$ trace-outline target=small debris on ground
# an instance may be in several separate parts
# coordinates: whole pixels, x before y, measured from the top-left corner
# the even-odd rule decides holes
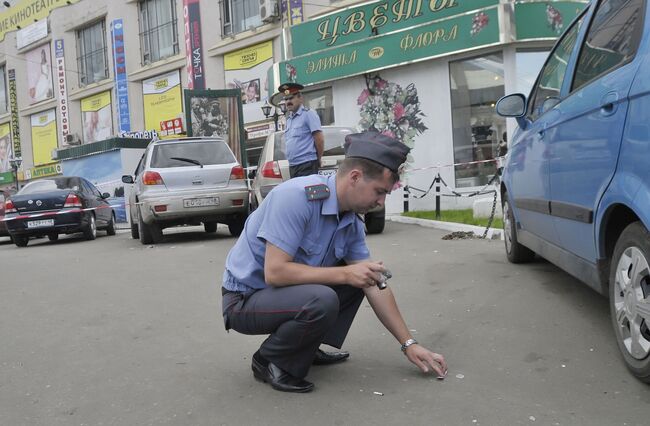
[[[443,240],[470,239],[477,238],[477,236],[473,233],[475,232],[467,231],[455,231],[442,237]]]

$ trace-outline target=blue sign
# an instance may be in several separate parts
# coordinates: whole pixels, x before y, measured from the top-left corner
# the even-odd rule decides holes
[[[128,94],[128,84],[126,68],[126,59],[124,43],[123,23],[122,19],[114,19],[111,24],[112,45],[115,81],[115,97],[117,100],[117,107],[119,128],[120,132],[131,132]]]

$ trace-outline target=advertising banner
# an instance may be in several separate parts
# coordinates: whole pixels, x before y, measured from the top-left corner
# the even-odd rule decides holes
[[[200,12],[199,0],[184,0],[183,8],[185,41],[188,81],[187,82],[187,88],[201,90],[205,89],[205,79],[203,67],[203,53],[201,33]]]
[[[4,40],[6,33],[15,30],[19,27],[25,27],[36,20],[40,20],[48,16],[52,10],[70,4],[78,2],[80,0],[42,0],[38,1],[32,0],[12,0],[10,8],[7,8],[0,12],[0,42]]]
[[[0,184],[8,183],[13,181],[13,171],[8,159],[12,157],[11,136],[10,124],[2,124],[0,127]]]
[[[244,122],[253,122],[265,119],[261,109],[262,103],[266,98],[267,91],[276,89],[267,87],[266,70],[273,65],[273,55],[272,40],[263,43],[247,47],[224,55],[224,65],[227,89],[240,89],[242,97]]]
[[[550,2],[546,0],[544,1],[517,1],[515,4],[515,10],[516,36],[517,40],[544,39],[555,39],[563,32],[578,14],[588,5],[588,1],[560,1]]]
[[[300,24],[303,22],[303,0],[281,0],[281,11],[283,18],[287,20],[289,26]]]
[[[499,43],[498,7],[492,7],[471,13],[389,34],[377,36],[343,46],[298,57],[276,64],[281,82],[299,82],[305,85],[358,75],[369,72],[376,71],[406,63],[429,59],[451,53]]]
[[[53,98],[52,67],[50,48],[49,43],[25,53],[29,100],[31,105],[32,104]]]
[[[13,143],[13,152],[16,157],[20,157],[21,154],[20,132],[17,99],[17,94],[15,74],[15,69],[8,69],[9,96],[9,100],[11,111],[11,127]]]
[[[25,170],[24,177],[28,180],[35,179],[43,177],[54,176],[62,174],[62,168],[61,163],[56,162],[58,163],[54,163]]]
[[[144,112],[145,118],[145,130],[154,130],[161,133],[160,123],[172,119],[182,117],[183,112],[180,79],[180,74],[178,70],[143,81]]]
[[[31,115],[31,132],[32,146],[34,165],[36,166],[51,163],[55,160],[52,159],[52,151],[57,148],[57,139],[56,118],[55,109],[52,109],[39,113]]]
[[[120,132],[127,132],[131,131],[128,91],[128,84],[126,66],[126,60],[123,27],[123,23],[122,19],[117,19],[112,21],[111,26],[111,30],[113,57],[115,81],[115,97],[117,101],[118,127]]]
[[[9,111],[7,92],[6,81],[6,68],[4,65],[0,67],[0,115],[3,115]]]
[[[64,39],[59,39],[54,41],[55,49],[56,75],[56,84],[59,108],[59,126],[62,138],[65,143],[66,137],[70,133],[69,123],[69,119],[68,102],[66,80],[66,74],[64,52]]]
[[[106,91],[83,99],[81,101],[81,105],[83,132],[83,139],[84,143],[90,143],[107,139],[113,135],[112,120],[111,98],[110,91]]]

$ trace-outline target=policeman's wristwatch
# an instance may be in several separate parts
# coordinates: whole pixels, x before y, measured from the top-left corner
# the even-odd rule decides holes
[[[408,347],[414,344],[415,344],[419,343],[414,339],[411,338],[411,339],[406,340],[401,346],[401,351],[404,352],[405,352]]]

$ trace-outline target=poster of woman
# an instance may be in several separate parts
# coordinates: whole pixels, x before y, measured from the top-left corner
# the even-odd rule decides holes
[[[47,44],[25,53],[28,87],[28,92],[30,100],[30,104],[53,98],[53,86],[51,60],[50,45]]]

